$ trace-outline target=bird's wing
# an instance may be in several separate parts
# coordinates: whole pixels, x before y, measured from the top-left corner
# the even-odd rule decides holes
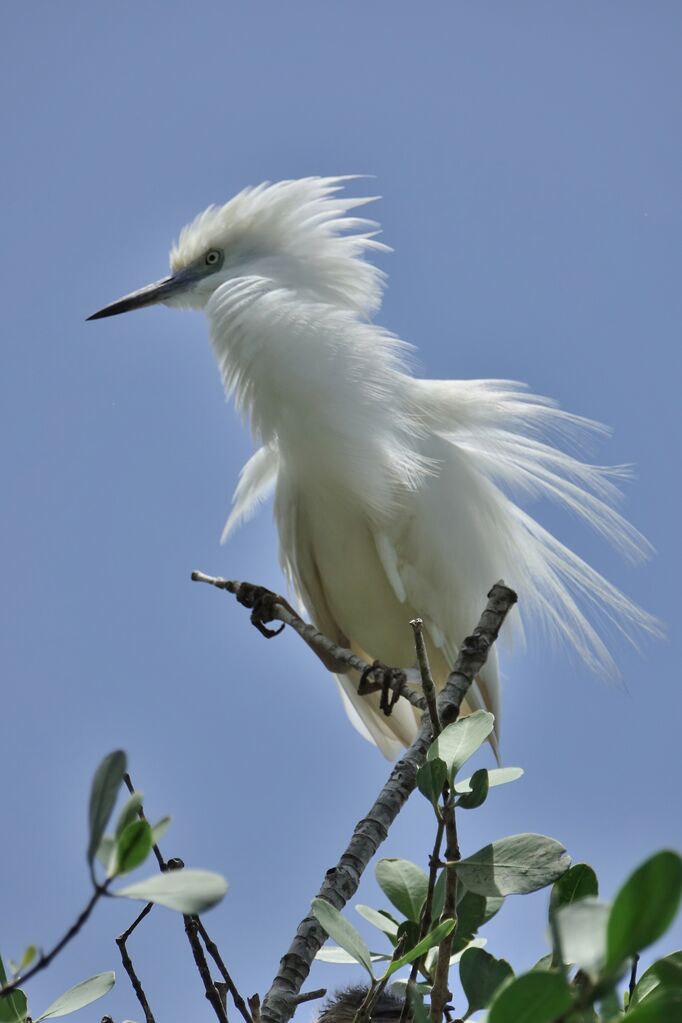
[[[241,524],[250,520],[261,503],[269,497],[275,487],[279,465],[279,454],[275,445],[264,445],[255,452],[241,470],[238,484],[233,496],[233,506],[222,533],[221,543],[225,543],[234,530]]]
[[[429,547],[433,554],[453,563],[457,574],[472,573],[479,591],[500,577],[519,592],[521,615],[534,614],[555,635],[569,642],[592,668],[613,672],[612,657],[591,619],[600,618],[613,625],[633,643],[640,633],[660,634],[660,625],[546,530],[515,502],[517,497],[546,498],[575,513],[633,561],[650,554],[650,544],[613,508],[621,496],[615,482],[629,476],[629,467],[601,467],[582,461],[563,447],[584,443],[587,434],[605,430],[591,421],[563,412],[546,399],[527,394],[520,385],[502,381],[414,381],[414,394],[427,432],[426,453],[440,464],[435,482],[424,489],[424,501],[440,505],[421,510],[422,526],[412,531],[411,552],[430,542],[429,521],[439,524]],[[555,437],[563,446],[553,446]]]

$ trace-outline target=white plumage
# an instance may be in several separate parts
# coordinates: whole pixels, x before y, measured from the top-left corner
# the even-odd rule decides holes
[[[442,685],[456,656],[458,642],[474,627],[490,586],[501,577],[520,594],[520,618],[540,621],[575,648],[592,668],[611,670],[611,656],[592,620],[610,620],[633,642],[639,632],[657,632],[658,624],[537,523],[515,500],[519,497],[548,497],[580,516],[633,561],[650,551],[645,540],[614,508],[626,469],[594,467],[557,446],[603,428],[558,409],[551,401],[528,394],[520,384],[492,380],[436,381],[414,378],[408,364],[410,347],[369,320],[380,304],[384,275],[364,258],[368,251],[386,248],[375,238],[376,224],[348,214],[371,200],[341,197],[343,178],[312,178],[246,189],[223,207],[210,207],[182,232],[171,254],[172,276],[95,314],[108,315],[157,301],[203,309],[209,318],[212,342],[224,384],[261,446],[243,469],[223,540],[274,490],[282,566],[319,630],[369,659],[406,667],[414,663],[410,618],[423,617],[434,675]],[[402,699],[387,718],[378,710],[377,699],[357,696],[357,677],[338,676],[344,706],[355,726],[391,758],[416,735],[415,711]],[[470,692],[467,709],[488,708],[501,719],[497,657],[493,656]]]

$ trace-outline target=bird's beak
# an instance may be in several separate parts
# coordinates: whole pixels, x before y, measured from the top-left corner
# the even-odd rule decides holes
[[[108,305],[87,317],[88,321],[116,315],[148,306],[165,302],[170,298],[190,287],[198,279],[200,275],[195,268],[189,267],[135,291]]]

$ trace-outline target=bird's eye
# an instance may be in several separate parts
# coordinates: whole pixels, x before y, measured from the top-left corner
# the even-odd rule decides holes
[[[218,266],[222,259],[222,253],[218,250],[209,250],[205,257],[205,264],[210,267],[214,267]]]

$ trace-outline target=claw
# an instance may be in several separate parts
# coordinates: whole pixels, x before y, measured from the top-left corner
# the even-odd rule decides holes
[[[386,717],[390,715],[400,696],[400,691],[392,686],[396,683],[405,681],[404,671],[390,667],[376,660],[363,671],[358,688],[358,695],[367,695],[380,690],[381,694],[379,707]],[[379,681],[371,681],[373,676],[377,676]]]
[[[277,629],[269,629],[266,624],[274,619],[274,609],[279,602],[276,594],[266,588],[246,583],[242,583],[236,595],[238,602],[251,610],[250,619],[255,628],[267,639],[274,638],[286,628],[283,622]]]

